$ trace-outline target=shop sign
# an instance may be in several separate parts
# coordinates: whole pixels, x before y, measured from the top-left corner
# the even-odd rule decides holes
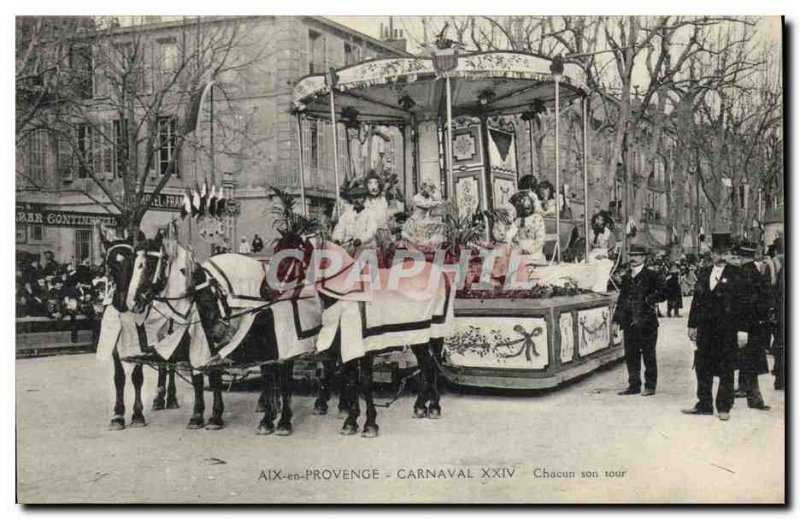
[[[118,227],[118,216],[107,213],[91,213],[64,211],[47,209],[37,205],[29,205],[19,206],[16,207],[16,224],[25,224],[64,227],[90,227],[98,223],[105,226]]]

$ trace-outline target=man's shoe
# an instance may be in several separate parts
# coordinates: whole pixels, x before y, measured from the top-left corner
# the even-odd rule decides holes
[[[649,389],[647,388],[643,390],[641,394],[643,396],[650,396],[655,395],[656,392],[655,389]]]
[[[628,388],[624,390],[617,393],[619,395],[628,395],[639,394],[640,390],[641,389],[629,387]]]
[[[700,409],[696,407],[692,407],[694,408],[682,409],[681,411],[682,413],[690,415],[713,415],[713,411]]]
[[[730,414],[727,412],[719,412],[718,414],[718,418],[723,421],[728,421],[730,418]]]
[[[745,390],[739,389],[734,393],[735,398],[743,398],[747,397],[747,393]]]
[[[749,407],[753,409],[767,411],[771,409],[771,406],[770,406],[763,403],[755,405],[750,405]]]

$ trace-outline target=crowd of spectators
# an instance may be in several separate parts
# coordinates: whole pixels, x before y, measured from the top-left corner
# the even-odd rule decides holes
[[[99,313],[101,304],[104,299],[107,281],[102,266],[94,266],[87,260],[77,265],[71,263],[63,264],[56,262],[50,250],[40,255],[26,254],[18,255],[16,271],[16,317],[47,317],[55,319],[66,319],[82,316],[93,318]]]

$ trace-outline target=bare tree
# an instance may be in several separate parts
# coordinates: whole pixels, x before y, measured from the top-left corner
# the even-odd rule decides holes
[[[238,150],[242,149],[242,139],[231,139],[230,132],[238,131],[240,137],[247,136],[248,114],[237,113],[227,94],[227,90],[235,90],[240,74],[263,58],[264,48],[246,28],[248,21],[236,18],[185,19],[176,23],[167,36],[157,39],[149,25],[138,23],[125,24],[115,20],[97,20],[92,31],[75,35],[70,41],[70,53],[88,57],[83,62],[61,63],[70,68],[75,81],[60,110],[47,113],[49,131],[57,138],[60,155],[70,155],[70,165],[61,171],[92,195],[94,199],[103,198],[107,209],[116,209],[121,225],[134,236],[147,210],[171,179],[182,173],[178,171],[179,158],[187,142],[197,150],[204,146],[192,137],[198,121],[203,121],[204,111],[199,102],[208,85],[214,81],[213,92],[220,98],[217,118],[213,122],[218,132],[222,152],[236,153],[224,143],[236,142]]]

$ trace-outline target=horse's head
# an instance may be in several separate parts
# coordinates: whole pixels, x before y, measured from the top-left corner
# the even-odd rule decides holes
[[[124,239],[108,241],[101,239],[105,250],[105,266],[107,274],[114,286],[115,290],[112,301],[113,306],[119,311],[123,312],[128,310],[126,303],[126,294],[130,285],[134,262],[135,251],[130,239]]]
[[[160,230],[153,239],[140,238],[135,249],[135,256],[132,268],[132,274],[126,297],[126,304],[129,309],[141,309],[151,302],[154,296],[164,290],[168,276],[169,258],[166,251],[162,232]]]
[[[299,250],[304,258],[301,260],[293,257],[287,258],[278,265],[277,278],[282,283],[291,283],[305,278],[305,274],[310,264],[317,236],[314,234],[302,235],[288,234],[282,236],[275,242],[274,253],[292,249]]]

